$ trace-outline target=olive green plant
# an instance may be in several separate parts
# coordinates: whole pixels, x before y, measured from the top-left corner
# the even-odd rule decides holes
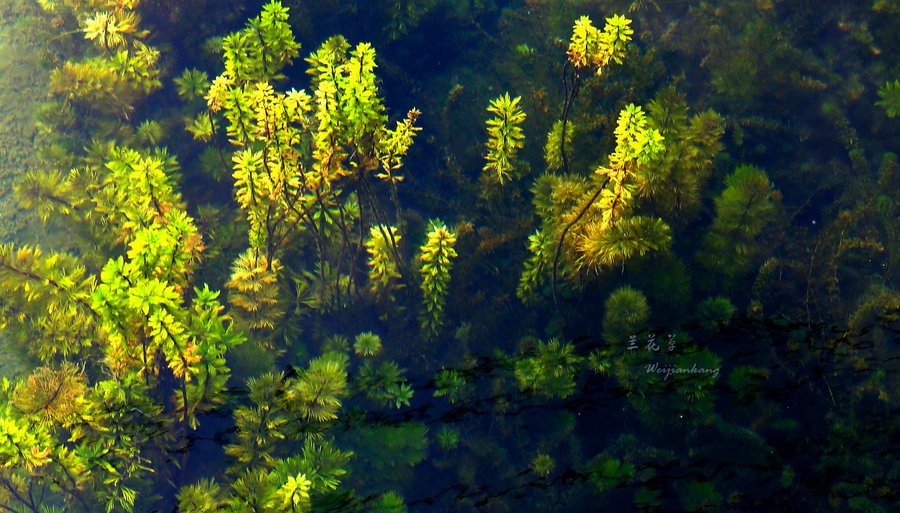
[[[134,105],[161,87],[159,61],[160,54],[157,49],[142,42],[150,35],[148,31],[140,27],[140,19],[136,10],[140,1],[116,2],[43,2],[41,6],[53,14],[74,16],[79,22],[78,31],[84,34],[84,39],[93,43],[93,52],[88,51],[83,59],[78,61],[70,60],[51,72],[50,93],[65,102],[74,102],[81,108],[127,117],[134,110]]]
[[[206,95],[209,110],[226,118],[226,134],[236,151],[232,157],[237,201],[248,218],[250,250],[271,262],[292,242],[311,246],[318,256],[317,275],[320,300],[328,293],[332,304],[342,304],[349,295],[356,260],[365,242],[354,235],[357,222],[367,231],[367,216],[371,213],[377,226],[392,226],[375,192],[372,178],[388,184],[399,221],[400,211],[395,188],[402,178],[398,171],[418,129],[414,124],[419,112],[412,108],[404,119],[389,129],[375,74],[375,51],[368,42],[352,46],[341,36],[332,37],[307,58],[312,90],[276,91],[274,83],[284,78],[282,69],[300,53],[290,28],[287,8],[275,1],[266,3],[260,16],[251,20],[246,28],[223,38],[224,72],[213,80]],[[390,251],[403,272],[394,232],[388,231]],[[202,127],[197,127],[198,134],[207,135]],[[353,188],[358,195],[348,195]]]
[[[108,259],[99,274],[91,274],[79,257],[64,253],[43,253],[37,248],[4,246],[0,252],[0,312],[15,314],[4,319],[5,331],[30,348],[46,365],[13,387],[7,382],[4,389],[13,393],[0,398],[1,424],[32,432],[39,438],[6,437],[0,452],[19,452],[23,443],[36,458],[8,460],[0,474],[5,487],[3,502],[37,512],[42,503],[27,491],[35,485],[48,491],[43,506],[59,501],[80,512],[130,510],[141,497],[138,486],[148,471],[149,454],[161,446],[183,443],[190,431],[198,427],[199,415],[222,401],[229,373],[224,352],[243,341],[223,312],[217,293],[206,286],[193,287],[191,280],[203,243],[175,188],[177,165],[169,156],[108,145],[99,155],[103,161],[75,170],[66,177],[73,186],[66,189],[71,216],[105,225],[119,248],[118,255]],[[82,370],[70,363],[87,359],[97,363]],[[46,408],[23,399],[46,396]],[[57,393],[46,395],[49,386],[55,386]]]
[[[386,227],[378,225],[371,227],[369,237],[364,244],[369,255],[369,286],[372,293],[376,294],[390,290],[392,285],[400,276],[395,254],[391,248],[391,239],[395,243],[399,242],[401,237],[396,227]]]
[[[666,142],[655,159],[648,163],[636,177],[636,193],[639,198],[648,200],[656,212],[671,222],[678,221],[682,226],[700,210],[706,182],[711,172],[714,158],[724,148],[720,140],[724,133],[725,125],[723,118],[712,110],[690,115],[688,106],[683,96],[671,86],[660,91],[647,106],[648,126],[658,131]]]
[[[573,344],[554,339],[546,343],[542,342],[538,343],[533,356],[526,356],[518,360],[515,365],[515,376],[521,390],[527,391],[547,397],[566,398],[575,392],[576,380],[583,358],[576,353]]]
[[[515,169],[515,161],[518,150],[523,147],[524,135],[520,125],[524,122],[526,115],[519,105],[521,97],[512,98],[507,93],[491,101],[487,111],[496,117],[487,120],[486,124],[488,135],[486,161],[483,171],[495,174],[496,181],[502,184],[510,179]]]
[[[608,165],[599,166],[590,180],[575,176],[546,176],[536,181],[534,203],[541,220],[541,231],[534,234],[528,242],[532,254],[527,262],[517,291],[520,298],[532,297],[542,280],[537,276],[540,271],[549,271],[554,301],[558,308],[557,280],[562,269],[564,275],[571,275],[575,271],[599,271],[653,251],[666,250],[670,242],[670,231],[668,225],[658,218],[640,215],[629,215],[634,205],[635,185],[644,167],[655,159],[664,146],[659,131],[649,126],[647,116],[641,108],[631,104],[620,113],[615,131],[617,148],[608,156]],[[553,240],[553,248],[547,248],[548,239]],[[575,235],[568,239],[570,231]]]
[[[715,200],[716,216],[706,236],[698,258],[703,265],[727,277],[734,277],[748,270],[754,256],[761,249],[757,237],[770,222],[774,221],[778,209],[777,194],[765,172],[753,166],[744,165],[738,167],[725,179],[725,188]]]
[[[443,311],[451,277],[450,273],[457,254],[454,248],[457,238],[455,233],[451,231],[439,220],[432,220],[429,224],[429,230],[426,236],[426,241],[420,248],[419,259],[421,263],[420,274],[422,279],[421,288],[423,295],[423,309],[420,319],[423,331],[430,337],[436,337],[439,329],[443,322]]]
[[[582,16],[575,22],[567,51],[567,60],[564,73],[565,97],[558,137],[560,159],[564,173],[569,173],[567,148],[569,129],[568,124],[572,109],[586,75],[601,75],[611,63],[622,64],[633,32],[630,26],[631,20],[619,15],[614,15],[606,19],[606,23],[602,31],[595,27],[589,16]]]
[[[900,80],[896,80],[883,84],[878,90],[878,95],[880,99],[875,104],[884,108],[888,117],[893,118],[900,116]]]
[[[622,286],[611,293],[604,304],[603,338],[619,350],[624,349],[624,343],[631,335],[636,335],[647,327],[647,322],[650,316],[650,308],[643,293],[629,286]]]

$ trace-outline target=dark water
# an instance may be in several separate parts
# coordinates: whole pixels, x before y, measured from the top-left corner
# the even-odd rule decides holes
[[[2,91],[3,140],[0,276],[0,372],[8,381],[0,392],[0,512],[586,511],[894,511],[900,504],[900,431],[898,427],[900,191],[900,3],[713,0],[708,2],[530,0],[76,1],[2,0]],[[350,87],[358,67],[316,74],[306,59],[336,34],[374,49],[378,112],[357,126],[352,108],[368,86]],[[573,23],[587,15],[600,32],[614,13],[631,19],[628,47],[604,64],[576,64]],[[489,104],[508,92],[526,115],[506,144],[509,170],[492,168]],[[631,103],[643,107],[647,123],[631,129],[632,144],[617,145],[617,121]],[[417,131],[408,150],[389,146],[388,138],[413,107]],[[562,118],[572,129],[563,160],[547,133]],[[243,156],[259,154],[251,179],[241,178]],[[403,155],[391,185],[382,160]],[[291,88],[310,93],[306,108],[292,104]],[[258,13],[286,10],[274,28]],[[655,129],[663,137],[657,148],[639,141]],[[434,269],[427,255],[437,252],[452,264]],[[593,51],[603,55],[608,41],[594,33]],[[334,50],[337,64],[357,63],[343,50]],[[273,87],[266,102],[257,100],[262,81]],[[197,69],[195,93],[183,73]],[[618,180],[628,189],[610,204]],[[536,254],[536,232],[547,239]]]

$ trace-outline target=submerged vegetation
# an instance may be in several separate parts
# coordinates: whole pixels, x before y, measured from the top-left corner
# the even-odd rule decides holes
[[[266,1],[258,13],[236,0],[226,10],[212,2],[118,0],[12,0],[0,17],[4,30],[35,51],[47,80],[35,110],[34,159],[20,170],[13,196],[36,228],[0,245],[0,347],[23,358],[23,371],[0,366],[0,512],[244,512],[490,510],[733,510],[888,511],[897,501],[897,348],[900,167],[896,157],[900,10],[889,3],[820,6],[732,0],[671,5],[654,2],[493,1]]]

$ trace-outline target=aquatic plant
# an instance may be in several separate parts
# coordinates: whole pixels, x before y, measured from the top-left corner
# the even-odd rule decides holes
[[[524,135],[520,125],[524,122],[526,115],[519,105],[521,97],[510,98],[509,92],[491,101],[487,111],[496,117],[487,120],[486,125],[489,138],[486,145],[488,151],[485,157],[486,163],[483,170],[495,174],[497,181],[501,184],[510,179],[515,168],[515,161],[518,150],[522,148],[524,141]]]
[[[777,212],[776,193],[765,172],[755,167],[746,165],[737,167],[725,180],[725,188],[715,201],[716,216],[704,240],[704,245],[697,257],[702,264],[727,276],[733,277],[746,270],[759,247],[756,238],[769,222],[773,221]]]
[[[308,439],[294,455],[273,461],[272,465],[265,467],[258,466],[246,468],[224,487],[212,480],[202,480],[195,484],[182,487],[178,495],[178,506],[180,511],[214,511],[208,508],[220,505],[223,511],[247,511],[250,507],[254,511],[285,513],[297,513],[309,510],[314,499],[328,496],[340,485],[342,477],[347,473],[346,469],[351,453],[337,450],[330,441],[315,441]]]
[[[401,277],[391,242],[395,244],[400,241],[401,235],[395,226],[386,227],[378,225],[371,227],[369,237],[364,244],[369,255],[369,284],[371,292],[376,295],[390,290],[392,283]]]
[[[670,241],[669,226],[659,219],[645,216],[627,216],[633,206],[634,183],[644,166],[655,159],[664,146],[659,131],[650,127],[645,113],[640,107],[630,104],[620,112],[615,130],[616,148],[608,157],[608,166],[600,165],[590,179],[572,175],[545,175],[535,180],[533,205],[541,220],[541,230],[529,239],[530,258],[526,262],[517,293],[525,301],[532,300],[544,272],[549,271],[554,302],[559,311],[558,277],[576,276],[576,271],[599,272],[602,268],[624,263],[627,259],[668,248]],[[556,241],[551,260],[547,246],[550,237]],[[573,243],[567,236],[574,232]]]
[[[233,265],[230,278],[226,285],[229,292],[228,300],[232,308],[232,315],[242,329],[255,331],[264,338],[268,337],[262,333],[274,331],[285,314],[278,282],[278,274],[283,268],[278,260],[267,261],[263,255],[255,256],[251,250],[245,250]]]
[[[209,88],[210,84],[207,73],[203,71],[195,69],[185,69],[180,76],[173,80],[176,86],[178,95],[184,100],[189,101],[199,98],[203,98],[206,94]]]
[[[564,72],[565,97],[562,111],[559,142],[559,153],[563,171],[568,173],[567,140],[565,136],[569,133],[568,122],[585,73],[600,75],[610,63],[622,64],[628,44],[634,31],[630,28],[631,20],[619,15],[606,18],[606,23],[602,32],[594,26],[592,20],[587,16],[580,17],[574,24],[567,52],[566,72]]]
[[[355,337],[353,345],[354,351],[358,356],[377,356],[382,351],[382,344],[380,336],[371,332],[362,332]]]
[[[434,397],[446,397],[451,404],[455,404],[463,398],[467,392],[466,386],[468,381],[463,373],[455,369],[443,369],[437,373],[435,380],[435,386]]]
[[[132,507],[139,493],[133,487],[147,470],[148,447],[176,443],[197,427],[199,415],[221,400],[229,374],[224,351],[242,342],[244,337],[233,331],[215,292],[206,287],[191,290],[190,278],[203,245],[192,219],[186,214],[173,182],[178,166],[164,153],[147,154],[111,145],[98,155],[105,160],[69,174],[67,178],[85,187],[67,189],[83,207],[76,213],[83,219],[102,221],[121,246],[121,255],[108,260],[98,276],[88,274],[77,257],[61,254],[43,256],[39,249],[4,247],[1,286],[4,290],[1,310],[19,312],[3,321],[34,342],[36,354],[47,362],[59,357],[80,358],[92,354],[108,378],[92,371],[83,378],[73,373],[53,374],[41,369],[22,387],[38,398],[41,382],[67,376],[58,391],[80,395],[79,388],[70,388],[83,379],[92,386],[79,397],[73,397],[72,405],[79,410],[79,425],[71,424],[60,409],[42,421],[55,421],[42,432],[53,441],[53,463],[45,466],[46,473],[33,471],[23,459],[7,469],[11,473],[29,473],[29,482],[55,487],[66,501],[85,511]],[[6,410],[2,422],[32,421]],[[153,433],[153,424],[167,425],[168,434]],[[79,479],[62,483],[60,478],[74,473]],[[16,401],[26,407],[21,391]],[[36,441],[33,446],[40,449],[44,442]]]
[[[556,171],[564,168],[562,149],[571,146],[575,129],[575,125],[570,122],[566,124],[566,131],[563,135],[563,124],[562,120],[555,121],[547,135],[547,140],[544,147],[544,157],[546,165],[548,171]]]
[[[525,304],[533,303],[539,296],[538,291],[546,282],[546,276],[552,264],[551,257],[555,241],[546,236],[545,232],[540,229],[529,235],[527,247],[530,254],[525,263],[516,292],[518,298]]]
[[[438,429],[435,434],[436,443],[445,451],[452,451],[458,447],[460,440],[460,434],[459,429],[454,426],[447,424],[443,424]]]
[[[706,299],[699,304],[697,308],[697,316],[700,324],[710,331],[718,331],[724,329],[729,323],[736,313],[737,309],[732,303],[729,298],[722,296],[714,296]]]
[[[679,496],[682,505],[686,511],[695,511],[708,508],[715,508],[719,506],[723,503],[723,496],[716,489],[715,483],[710,481],[702,481],[692,480],[687,485]]]
[[[593,25],[592,20],[587,16],[580,17],[574,24],[567,52],[569,61],[576,69],[593,71],[599,75],[610,62],[622,64],[628,42],[630,42],[633,31],[630,27],[631,20],[619,15],[615,15],[606,19],[606,23],[602,32]]]
[[[604,306],[603,338],[610,343],[617,344],[617,348],[621,350],[621,346],[630,336],[635,335],[645,328],[650,315],[650,309],[645,296],[639,291],[628,286],[624,286],[613,291],[605,301]]]
[[[76,102],[82,108],[126,117],[133,110],[135,103],[162,87],[158,65],[160,51],[140,41],[148,37],[149,31],[140,28],[140,19],[135,10],[138,2],[119,3],[107,6],[89,2],[74,2],[63,5],[47,2],[41,5],[50,12],[70,10],[79,21],[79,31],[84,33],[84,39],[92,41],[99,55],[87,55],[81,61],[69,60],[50,74],[50,93],[71,102]],[[110,10],[94,10],[108,6]]]
[[[137,127],[136,134],[139,141],[149,147],[158,146],[165,136],[165,132],[161,125],[156,120],[145,120]]]
[[[548,397],[566,398],[575,392],[577,374],[583,358],[576,353],[574,345],[555,339],[545,342],[539,342],[535,348],[535,355],[521,358],[515,364],[515,374],[520,390],[527,391]]]
[[[247,383],[249,405],[236,407],[233,414],[236,431],[235,438],[224,449],[226,454],[234,458],[234,466],[231,472],[238,472],[244,469],[262,464],[269,466],[275,461],[275,452],[278,446],[285,438],[285,429],[289,421],[289,417],[282,404],[285,387],[285,379],[283,374],[265,373],[258,377],[249,379]]]
[[[300,51],[287,22],[287,9],[277,2],[271,2],[245,28],[226,37],[223,42],[225,71],[213,80],[206,97],[211,113],[222,113],[227,121],[226,134],[238,149],[233,157],[236,197],[250,224],[250,247],[272,261],[289,240],[300,242],[297,246],[312,245],[318,256],[318,291],[334,296],[327,301],[320,295],[322,305],[343,304],[355,275],[343,273],[353,267],[363,242],[352,237],[354,222],[363,222],[366,209],[374,215],[377,226],[391,226],[369,180],[372,176],[388,183],[399,215],[395,186],[402,178],[397,172],[417,130],[414,124],[419,112],[413,109],[394,128],[389,130],[375,75],[375,50],[366,42],[352,47],[343,37],[333,36],[307,58],[312,85],[311,92],[291,90],[285,93],[277,92],[271,83],[284,77],[281,71]],[[395,263],[400,261],[393,233],[387,233]],[[351,201],[344,190],[355,185],[361,202]]]
[[[878,90],[879,99],[875,104],[884,108],[888,117],[892,118],[900,116],[900,80],[896,80],[883,84]]]
[[[763,388],[762,385],[763,381],[769,378],[770,373],[764,369],[747,365],[735,367],[728,376],[727,382],[728,386],[735,392],[739,401],[749,403],[754,401]]]
[[[724,147],[720,141],[725,129],[723,117],[711,110],[688,116],[689,109],[683,95],[670,87],[661,90],[647,106],[648,126],[658,131],[666,143],[651,162],[647,163],[636,176],[636,193],[638,197],[650,200],[657,211],[671,221],[677,219],[683,223],[695,214],[700,209],[705,183],[712,169],[713,160]]]
[[[369,487],[381,490],[393,487],[412,476],[412,468],[426,458],[428,446],[428,429],[424,424],[417,422],[404,422],[397,424],[372,424],[360,427],[347,434],[346,441],[353,449],[356,456],[353,461],[352,472],[354,476],[360,476]]]
[[[371,503],[368,510],[371,513],[407,513],[407,507],[401,495],[393,491],[389,491],[382,494]]]
[[[602,492],[622,486],[628,483],[634,478],[635,472],[635,466],[625,462],[618,458],[608,456],[604,454],[600,454],[591,461],[586,468],[589,478],[590,483],[594,485],[599,492]]]
[[[531,462],[530,467],[531,470],[538,475],[545,478],[551,474],[555,468],[556,464],[554,459],[549,454],[542,453],[535,456]]]
[[[360,391],[364,391],[367,397],[383,407],[393,407],[398,410],[403,406],[409,406],[409,402],[414,394],[414,390],[403,375],[406,369],[402,369],[393,361],[386,361],[376,364],[368,358],[360,368],[355,383],[356,388]]]
[[[420,248],[419,260],[422,264],[420,274],[422,278],[421,287],[423,298],[423,310],[420,317],[420,323],[427,336],[436,337],[439,329],[443,322],[443,311],[451,277],[450,273],[457,254],[454,248],[457,239],[455,233],[451,231],[439,220],[432,220],[429,224],[429,231],[426,235],[426,241]]]

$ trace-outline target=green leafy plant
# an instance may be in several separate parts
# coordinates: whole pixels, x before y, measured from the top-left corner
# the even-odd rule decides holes
[[[577,373],[583,358],[576,354],[574,345],[554,339],[547,342],[539,342],[536,347],[534,356],[527,356],[518,360],[515,365],[515,376],[521,390],[528,391],[548,397],[566,398],[575,392]]]
[[[893,118],[900,116],[900,80],[895,80],[884,83],[878,90],[879,99],[875,104],[885,109],[888,117]]]
[[[380,336],[371,332],[362,332],[355,337],[353,345],[354,351],[359,356],[376,356],[382,351],[382,344]]]
[[[645,297],[642,292],[628,286],[623,286],[612,292],[604,303],[604,329],[603,338],[609,342],[620,346],[631,336],[637,334],[645,328],[650,315],[650,308]]]
[[[546,478],[552,473],[556,465],[555,460],[547,454],[541,453],[534,457],[530,465],[531,470],[540,476]]]
[[[393,282],[400,278],[399,269],[394,251],[395,246],[400,240],[400,234],[396,227],[372,226],[370,230],[370,235],[365,244],[369,257],[369,278],[370,290],[375,294],[389,290]]]
[[[420,248],[419,259],[421,263],[420,274],[422,278],[421,288],[423,295],[424,308],[420,319],[422,328],[428,336],[432,337],[436,336],[442,323],[443,310],[451,276],[452,261],[458,256],[454,248],[456,241],[456,234],[451,231],[439,220],[431,220],[425,242]]]
[[[759,247],[756,238],[769,223],[774,220],[777,212],[777,194],[764,171],[752,166],[737,167],[725,180],[725,188],[715,201],[716,216],[704,240],[704,245],[697,257],[702,264],[727,276],[732,277],[746,271]]]
[[[182,99],[190,101],[196,98],[202,98],[206,93],[210,85],[207,73],[196,69],[185,69],[180,76],[174,79],[178,94]]]
[[[697,315],[701,324],[708,329],[714,331],[720,330],[727,326],[738,310],[727,297],[719,296],[715,296],[702,301],[697,308]]]
[[[447,424],[442,424],[435,433],[435,438],[439,446],[445,451],[451,451],[457,448],[460,441],[460,434],[459,429],[454,426]]]
[[[341,306],[352,297],[349,292],[356,275],[355,262],[364,242],[357,234],[357,222],[365,234],[370,226],[385,227],[392,226],[370,181],[372,177],[388,184],[399,223],[400,211],[395,186],[403,177],[397,173],[418,129],[414,125],[419,113],[413,109],[390,129],[375,75],[376,53],[368,42],[351,46],[341,35],[330,38],[306,59],[311,77],[311,90],[277,92],[273,84],[283,78],[282,69],[300,53],[288,23],[288,10],[278,2],[268,2],[260,16],[251,20],[246,28],[223,38],[224,72],[213,80],[205,97],[211,114],[225,116],[227,137],[237,149],[232,158],[237,201],[248,218],[250,248],[271,263],[284,249],[288,239],[295,243],[294,248],[309,247],[318,257],[313,275],[322,308]],[[396,244],[401,234],[391,230],[381,234],[388,240],[374,240],[368,248],[378,253],[375,288],[395,277],[388,253],[400,274],[403,270]],[[202,139],[209,135],[205,125],[195,130]],[[369,211],[376,220],[371,224],[362,216]],[[352,186],[358,194],[348,194]]]
[[[467,392],[466,388],[467,380],[463,373],[454,369],[443,369],[437,373],[435,380],[435,386],[434,397],[446,397],[453,404],[461,400]]]
[[[546,165],[548,171],[556,171],[562,169],[564,165],[562,152],[562,148],[571,146],[574,135],[575,125],[571,122],[566,124],[565,131],[563,135],[563,124],[562,120],[556,120],[547,136],[547,140],[544,149],[544,156]]]
[[[485,158],[487,162],[484,167],[483,171],[494,173],[497,181],[501,184],[510,179],[515,168],[515,161],[518,150],[523,147],[524,135],[520,125],[524,122],[526,115],[519,105],[521,97],[511,98],[507,93],[491,101],[487,111],[496,116],[486,121],[487,131],[489,137],[486,146],[488,151]]]

